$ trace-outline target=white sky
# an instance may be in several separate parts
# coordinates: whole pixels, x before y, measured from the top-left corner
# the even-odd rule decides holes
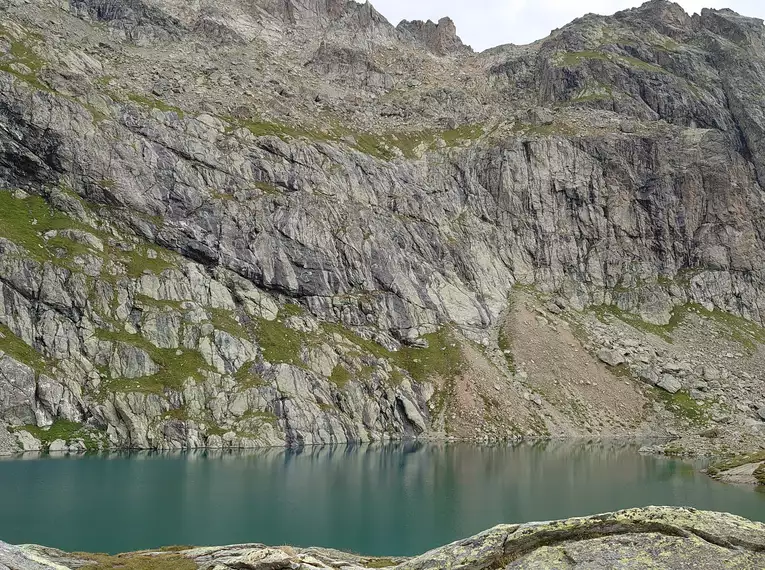
[[[402,19],[437,20],[444,16],[449,16],[455,21],[459,34],[463,41],[479,51],[502,44],[525,44],[547,36],[551,30],[561,27],[576,18],[590,12],[601,14],[611,14],[617,11],[643,4],[640,0],[370,0],[376,9],[396,26]],[[700,12],[702,8],[731,8],[741,14],[765,19],[765,0],[676,0],[689,13]]]

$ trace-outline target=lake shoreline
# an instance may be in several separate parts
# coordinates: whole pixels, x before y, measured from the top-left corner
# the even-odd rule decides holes
[[[104,570],[116,568],[131,570],[199,570],[205,568],[299,568],[307,570],[394,568],[398,570],[425,570],[435,568],[552,568],[562,560],[585,560],[600,567],[610,567],[617,560],[622,564],[632,563],[630,568],[647,567],[651,561],[661,560],[663,569],[685,568],[692,561],[693,567],[702,570],[716,570],[724,565],[753,570],[765,566],[765,525],[725,513],[666,507],[647,507],[555,521],[518,524],[501,524],[467,539],[459,540],[415,557],[370,557],[322,548],[268,547],[257,543],[219,547],[177,547],[115,555],[68,553],[35,545],[15,546],[0,543],[0,563],[16,570],[72,569]]]
[[[372,555],[411,556],[499,523],[554,519],[659,504],[729,512],[760,521],[765,513],[765,496],[749,488],[721,484],[700,473],[701,463],[638,453],[643,440],[619,438],[608,440],[587,438],[576,441],[547,440],[524,444],[475,445],[466,443],[409,441],[371,445],[307,446],[301,449],[201,450],[186,452],[118,452],[82,455],[30,455],[0,461],[3,484],[0,493],[4,514],[0,519],[0,537],[11,543],[37,542],[70,551],[128,552],[171,544],[225,544],[254,542],[306,546],[315,544]],[[72,525],[56,525],[56,520],[70,520]]]

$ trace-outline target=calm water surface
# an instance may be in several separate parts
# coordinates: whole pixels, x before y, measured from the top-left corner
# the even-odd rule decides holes
[[[40,543],[69,550],[119,552],[176,544],[215,545],[248,542],[332,547],[372,555],[411,555],[468,536],[499,523],[554,519],[646,505],[679,505],[731,512],[765,522],[765,494],[714,482],[683,462],[637,454],[635,446],[612,443],[551,443],[515,446],[440,445],[415,443],[359,447],[308,448],[300,452],[276,450],[242,453],[136,454],[0,460],[0,539],[12,543]]]

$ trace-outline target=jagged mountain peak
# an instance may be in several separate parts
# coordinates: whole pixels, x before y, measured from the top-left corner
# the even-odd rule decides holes
[[[457,27],[450,17],[443,17],[436,23],[430,20],[425,21],[419,20],[410,21],[404,20],[396,27],[403,35],[425,46],[432,52],[438,55],[445,55],[459,52],[472,51],[470,47],[465,45],[457,34]]]
[[[638,7],[618,12],[614,15],[615,19],[629,25],[633,25],[639,28],[647,26],[652,27],[661,33],[670,37],[677,38],[686,36],[692,30],[692,18],[679,4],[666,0],[651,0]]]

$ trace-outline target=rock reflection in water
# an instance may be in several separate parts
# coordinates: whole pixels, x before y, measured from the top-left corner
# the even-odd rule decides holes
[[[34,457],[0,462],[0,538],[13,543],[36,542],[71,550],[125,551],[171,544],[226,544],[244,542],[325,546],[378,555],[413,554],[470,535],[498,523],[554,519],[653,504],[682,505],[733,512],[755,519],[765,518],[765,495],[713,482],[685,463],[637,454],[635,444],[620,442],[551,442],[513,446],[486,446],[408,442],[379,445],[305,448],[301,450],[268,449],[247,452],[201,451],[182,454],[166,453],[115,454],[55,459]]]

